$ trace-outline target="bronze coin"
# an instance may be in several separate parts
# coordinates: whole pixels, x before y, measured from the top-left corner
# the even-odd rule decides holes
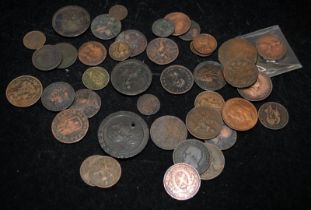
[[[90,173],[90,170],[93,166],[94,164],[100,156],[101,155],[92,155],[88,157],[87,157],[82,163],[80,167],[80,176],[83,181],[88,185],[91,186],[95,186],[92,182],[91,184],[90,176],[89,171]]]
[[[224,168],[225,164],[225,158],[222,151],[215,145],[213,144],[207,143],[205,142],[204,144],[207,148],[209,152],[210,156],[210,166],[204,173],[200,175],[202,180],[210,180],[215,178],[221,174]]]
[[[130,47],[131,51],[131,53],[130,57],[133,57],[138,55],[145,51],[145,50],[147,46],[147,40],[145,36],[140,31],[134,30],[127,30],[122,32],[117,36],[116,41],[123,41],[128,43]]]
[[[72,44],[68,43],[59,43],[55,45],[56,49],[60,52],[62,56],[62,60],[60,64],[56,67],[59,69],[65,69],[74,64],[77,58],[77,54],[78,54],[77,50]]]
[[[28,107],[34,104],[40,99],[42,92],[43,87],[42,86],[41,82],[35,77],[28,75],[22,75],[12,80],[8,85],[6,89],[6,97],[9,102],[14,106],[19,107]]]
[[[289,115],[287,109],[282,105],[276,102],[268,102],[261,105],[261,107],[259,109],[259,120],[264,127],[271,129],[276,130],[284,128],[287,124],[289,120]]]
[[[287,52],[287,48],[286,44],[282,38],[274,34],[267,34],[260,36],[256,41],[256,45],[258,52],[258,54],[267,60],[278,60],[283,58]]]
[[[83,64],[91,66],[95,66],[100,64],[105,60],[107,53],[105,46],[99,42],[95,41],[89,41],[85,43],[79,48],[78,55],[79,59]]]
[[[223,125],[219,135],[216,137],[212,139],[206,141],[204,142],[210,143],[216,145],[219,149],[223,150],[226,150],[230,148],[236,143],[237,139],[237,132],[234,130],[225,125]]]
[[[209,54],[203,54],[199,53],[196,49],[194,49],[193,45],[193,41],[191,41],[190,44],[190,49],[192,53],[197,55],[201,57],[206,57],[211,55]]]
[[[258,118],[258,114],[255,106],[250,102],[242,98],[236,97],[237,98],[232,98],[226,101],[223,108],[222,112],[222,116],[224,121],[227,125],[233,129],[240,131],[245,131],[249,130],[255,126],[257,122]]]
[[[210,34],[201,34],[197,36],[193,39],[193,46],[195,50],[201,54],[209,55],[214,52],[217,47],[217,40]]]
[[[178,45],[172,40],[168,38],[158,38],[154,39],[150,42],[149,43],[146,50],[148,58],[155,63],[159,65],[165,65],[170,63],[174,61],[178,56],[179,52]]]
[[[181,39],[185,41],[191,41],[200,34],[201,30],[200,25],[196,22],[193,20],[191,20],[191,26],[188,32],[178,37]]]
[[[86,134],[89,127],[89,122],[87,116],[81,111],[77,109],[67,109],[58,113],[53,119],[51,129],[53,134],[56,139],[62,143],[71,144],[71,143],[75,143],[81,140]]]
[[[113,6],[109,9],[109,15],[115,18],[120,21],[126,18],[128,14],[128,11],[126,7],[122,5],[118,4],[117,4]]]
[[[221,115],[219,112],[214,109],[206,107],[194,107],[193,109],[189,111],[186,117],[186,126],[189,132],[195,137],[201,139],[210,139],[215,137],[219,134],[223,124],[222,120]]]
[[[93,90],[98,90],[102,89],[108,85],[110,78],[108,71],[104,68],[99,66],[94,66],[96,67],[91,67],[86,70],[83,74],[82,77],[82,81],[86,88]]]
[[[191,21],[189,17],[185,14],[181,12],[173,12],[168,14],[163,18],[170,21],[174,24],[175,28],[174,33],[171,35],[178,36],[184,34],[190,29],[191,25]]]
[[[109,54],[111,58],[117,61],[123,61],[130,57],[131,53],[131,51],[130,47],[128,43],[123,41],[116,41],[111,44],[109,48]]]
[[[175,28],[174,24],[170,21],[166,19],[162,18],[160,18],[154,22],[152,26],[152,30],[153,34],[154,34],[159,37],[167,37],[171,35],[174,32]]]
[[[47,71],[55,69],[61,63],[62,59],[61,53],[60,53],[54,45],[44,45],[43,47],[38,49],[33,53],[32,58],[32,62],[34,66],[38,69],[43,71]]]
[[[194,104],[195,107],[208,107],[216,110],[220,112],[221,113],[223,106],[225,102],[223,98],[219,93],[212,91],[203,91],[196,96]]]
[[[91,24],[91,31],[95,37],[96,37],[103,40],[109,40],[115,37],[120,33],[121,29],[121,22],[108,14],[103,14],[96,16],[93,20]]]
[[[238,93],[244,98],[250,101],[260,101],[265,99],[271,94],[273,86],[272,83],[271,79],[267,74],[263,72],[259,72],[258,75],[257,81],[251,86],[247,88],[238,89]]]
[[[144,115],[152,115],[158,112],[160,108],[160,102],[158,98],[154,95],[150,94],[145,94],[141,96],[140,96],[137,101],[137,108],[140,113]]]
[[[40,31],[29,31],[23,38],[23,43],[26,48],[34,50],[41,48],[45,44],[46,40],[46,37],[44,33]]]

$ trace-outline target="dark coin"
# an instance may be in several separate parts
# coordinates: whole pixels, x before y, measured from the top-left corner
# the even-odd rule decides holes
[[[276,102],[268,102],[266,103],[265,103],[260,107],[258,112],[260,121],[263,126],[270,129],[276,130],[284,128],[287,124],[289,120],[289,115],[287,109],[282,105]]]
[[[103,40],[107,40],[111,39],[115,37],[120,33],[121,29],[121,22],[115,18],[107,14],[103,14],[94,18],[91,25],[91,30],[94,36],[98,38]]]
[[[163,18],[168,20],[172,22],[173,22],[175,29],[173,34],[174,36],[178,36],[184,34],[190,29],[191,25],[191,21],[189,17],[185,14],[181,12],[172,12],[168,14]]]
[[[46,40],[46,37],[44,33],[40,31],[29,31],[23,38],[23,43],[26,48],[34,50],[41,48],[45,44]]]
[[[174,149],[173,154],[173,161],[175,164],[178,163],[186,163],[192,166],[197,170],[199,174],[202,174],[209,168],[210,164],[210,156],[209,152],[207,148],[201,141],[194,139],[186,139],[188,140],[182,142]]]
[[[63,69],[67,68],[70,66],[75,63],[75,62],[77,58],[77,54],[78,54],[77,50],[72,44],[66,43],[59,43],[55,45],[56,49],[60,52],[62,56],[62,60],[58,67],[56,68]]]
[[[109,48],[109,54],[111,58],[117,61],[123,61],[129,58],[131,54],[131,50],[129,44],[127,42],[121,41],[116,41],[111,44]]]
[[[196,37],[200,34],[201,30],[200,25],[196,22],[193,20],[191,20],[191,26],[188,32],[178,37],[181,39],[185,41],[189,41],[194,40],[192,39]]]
[[[62,59],[61,53],[60,53],[54,45],[45,45],[41,48],[40,48],[33,53],[32,58],[32,62],[35,67],[40,70],[44,71],[48,71],[56,68],[61,63]]]
[[[230,148],[236,143],[237,137],[237,132],[234,130],[225,125],[223,125],[221,130],[218,136],[212,139],[206,141],[204,141],[208,143],[215,144],[219,149],[223,150],[226,150]]]
[[[132,157],[136,155],[142,151],[148,143],[149,135],[149,130],[147,125],[145,121],[141,117],[136,114],[132,112],[124,111],[120,111],[111,114],[106,117],[101,123],[98,130],[98,137],[100,145],[105,152],[110,155],[117,158],[127,158]]]
[[[210,156],[210,165],[208,169],[202,174],[201,175],[201,179],[204,180],[210,180],[215,178],[221,174],[224,168],[225,164],[225,159],[223,153],[216,145],[210,144],[205,142],[204,144],[207,148],[209,152]]]
[[[128,43],[131,49],[131,57],[137,56],[138,55],[145,51],[145,50],[147,46],[147,40],[145,36],[140,31],[134,30],[127,30],[122,32],[117,36],[116,41],[123,41]]]
[[[114,67],[111,73],[111,82],[113,86],[117,91],[126,95],[137,95],[147,90],[151,83],[152,79],[152,74],[148,66],[144,63],[138,60],[134,59],[130,59],[119,63]]]
[[[164,89],[170,93],[175,94],[181,94],[185,93],[191,89],[193,85],[194,81],[192,73],[189,69],[183,66],[179,65],[171,65],[164,69],[161,74],[160,79],[161,84]]]
[[[221,113],[223,106],[225,102],[223,98],[219,93],[212,91],[203,91],[197,95],[194,102],[194,106],[197,107],[208,107],[216,110],[220,112]]]
[[[155,63],[160,65],[164,65],[168,64],[172,62],[178,57],[179,51],[178,46],[173,40],[166,38],[158,38],[154,39],[150,42],[149,43],[146,50],[148,58]]]
[[[41,98],[42,105],[47,109],[51,111],[59,111],[63,110],[67,108],[73,103],[75,96],[75,92],[71,85],[65,82],[54,82],[47,86],[43,91]]]
[[[122,5],[117,4],[113,6],[109,9],[109,15],[115,18],[120,21],[126,18],[128,14],[128,11],[126,7]]]
[[[137,101],[137,108],[140,113],[146,115],[152,115],[158,112],[160,108],[160,102],[158,98],[154,95],[150,94],[145,94],[141,96],[140,96]]]
[[[83,8],[79,6],[71,5],[70,6],[66,6],[59,9],[54,15],[52,19],[52,25],[55,31],[59,34],[66,37],[74,37],[78,36],[83,33],[87,30],[90,24],[90,16],[88,12]]]
[[[82,81],[86,88],[93,90],[98,90],[102,89],[108,85],[110,78],[108,71],[104,68],[99,66],[94,66],[96,67],[91,67],[86,70],[83,74],[82,77]]]
[[[152,27],[152,31],[156,36],[161,37],[167,37],[171,35],[174,31],[175,28],[173,23],[171,21],[161,18],[160,18],[153,23]]]
[[[278,60],[283,58],[287,52],[287,48],[286,44],[283,39],[275,34],[266,34],[261,36],[256,40],[256,45],[258,52],[258,54],[267,60]]]
[[[217,41],[214,36],[213,36],[210,34],[200,34],[194,38],[192,43],[195,50],[201,54],[208,55],[209,55],[214,52],[217,47]]]
[[[91,66],[95,66],[101,64],[105,59],[107,55],[107,51],[104,45],[99,42],[95,41],[88,41],[80,46],[78,54],[79,59],[83,64]]]

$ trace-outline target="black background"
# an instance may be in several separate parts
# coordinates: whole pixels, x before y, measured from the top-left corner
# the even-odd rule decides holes
[[[235,1],[171,1],[167,0],[149,1],[113,1],[105,0],[75,1],[71,0],[65,1],[53,0],[7,1],[1,0],[1,69],[1,101],[0,152],[1,158],[0,209],[191,209],[308,209],[311,191],[310,170],[310,107],[311,49],[310,34],[310,4],[299,4],[294,1]],[[200,24],[203,32],[211,33],[217,38],[219,45],[227,39],[273,25],[279,24],[282,30],[304,67],[301,69],[272,78],[274,87],[272,94],[266,101],[277,101],[286,106],[290,115],[290,122],[283,130],[275,131],[265,129],[259,122],[253,130],[238,133],[238,140],[235,146],[224,153],[226,160],[226,165],[222,174],[214,180],[203,182],[199,193],[191,200],[180,202],[169,197],[164,190],[162,183],[163,176],[167,168],[172,165],[171,152],[158,149],[150,140],[144,151],[136,157],[120,161],[123,174],[118,184],[109,189],[100,189],[87,186],[80,178],[79,169],[81,162],[91,154],[105,154],[99,146],[97,138],[97,129],[101,121],[110,113],[121,110],[129,110],[137,113],[136,104],[138,96],[129,97],[117,93],[111,86],[96,92],[102,97],[102,108],[96,116],[90,119],[90,127],[86,136],[81,142],[71,145],[61,144],[53,138],[50,128],[55,113],[46,110],[40,102],[29,108],[15,108],[5,98],[5,88],[11,79],[24,74],[31,74],[40,79],[44,87],[55,81],[67,81],[77,90],[84,87],[81,81],[82,72],[88,67],[78,61],[66,71],[62,70],[43,72],[36,70],[31,63],[32,51],[25,48],[22,43],[23,35],[31,30],[41,30],[47,35],[47,43],[69,42],[77,47],[89,40],[99,40],[88,31],[77,38],[63,38],[56,34],[51,27],[51,19],[54,12],[60,7],[71,4],[81,5],[89,11],[92,19],[99,14],[107,13],[109,8],[116,3],[122,3],[129,9],[129,15],[122,23],[122,29],[137,29],[143,32],[149,41],[156,37],[151,32],[152,22],[172,11],[183,11]],[[187,113],[192,107],[195,96],[201,91],[195,84],[189,93],[179,96],[172,95],[164,91],[159,82],[160,73],[165,66],[158,66],[149,61],[145,52],[136,58],[148,64],[153,73],[153,82],[147,92],[158,96],[162,106],[160,112],[153,116],[143,117],[150,126],[155,119],[163,115],[175,115],[184,120]],[[200,61],[217,59],[217,52],[207,58],[201,58],[192,54],[189,49],[189,43],[172,37],[179,44],[180,54],[174,64],[182,64],[192,70]],[[238,96],[236,89],[228,85],[219,91],[225,99]],[[108,58],[100,65],[111,71],[116,62]],[[108,48],[112,41],[102,41]],[[257,109],[264,102],[256,102]]]

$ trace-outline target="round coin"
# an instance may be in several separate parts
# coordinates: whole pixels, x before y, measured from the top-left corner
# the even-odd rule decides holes
[[[224,168],[225,164],[225,159],[223,154],[221,150],[216,146],[205,142],[204,144],[207,148],[209,152],[210,156],[210,165],[208,169],[202,174],[201,175],[201,179],[204,180],[210,180],[215,178],[220,175]]]
[[[145,50],[147,46],[147,40],[145,36],[140,31],[134,30],[127,30],[122,32],[117,36],[116,41],[123,41],[128,43],[130,47],[131,54],[130,57],[133,57],[138,55],[145,51]]]
[[[208,34],[201,34],[197,36],[193,39],[193,46],[195,50],[202,54],[209,55],[213,52],[214,52],[217,47],[217,42],[215,38],[212,35]]]
[[[185,14],[181,12],[173,12],[168,14],[163,18],[171,21],[174,25],[174,33],[171,35],[178,36],[184,34],[190,29],[191,25],[191,21],[189,17]]]
[[[104,40],[108,40],[113,38],[117,36],[121,31],[121,22],[108,14],[103,14],[94,18],[91,24],[91,30],[94,36],[100,39]]]
[[[201,30],[200,25],[196,22],[193,20],[191,20],[191,26],[188,32],[178,37],[181,39],[185,41],[189,41],[194,40],[192,39],[196,37],[200,34]]]
[[[158,112],[160,108],[160,102],[158,98],[154,95],[150,94],[145,94],[141,96],[140,96],[137,101],[137,108],[140,113],[144,115],[152,115]]]
[[[260,36],[256,41],[256,45],[258,52],[258,54],[267,60],[278,60],[283,58],[287,52],[287,47],[285,42],[278,36],[274,34],[267,34]]]
[[[175,28],[173,23],[170,21],[163,18],[160,18],[153,23],[152,27],[152,31],[156,36],[161,37],[167,37],[171,35],[174,31]]]
[[[94,67],[91,67],[86,70],[83,74],[82,77],[82,81],[86,88],[93,90],[98,90],[102,89],[108,85],[110,78],[108,71],[105,68],[98,66]]]
[[[190,44],[190,49],[192,53],[197,55],[201,57],[206,57],[210,55],[211,54],[204,54],[200,53],[195,49],[194,49],[193,45],[193,41],[191,41]]]
[[[226,150],[230,148],[236,143],[237,139],[237,132],[234,130],[225,125],[223,125],[221,130],[218,136],[212,139],[206,141],[204,141],[208,143],[215,144],[219,149],[223,150]]]
[[[104,45],[99,42],[95,41],[88,41],[80,46],[78,53],[79,60],[84,64],[87,65],[91,66],[95,66],[102,63],[105,59],[107,54],[107,51]]]
[[[44,33],[40,31],[29,31],[23,38],[23,43],[26,48],[34,50],[41,48],[45,44],[46,40],[46,37]]]
[[[117,4],[113,6],[109,9],[109,15],[115,18],[120,21],[126,18],[128,14],[128,11],[126,7],[122,5],[118,4]]]
[[[82,163],[80,167],[80,176],[83,181],[88,185],[91,186],[95,186],[92,182],[91,184],[90,175],[90,170],[93,166],[95,161],[101,156],[99,155],[92,155],[88,157],[87,157]]]
[[[38,69],[43,71],[47,71],[55,69],[61,63],[62,59],[61,53],[58,51],[54,45],[44,45],[43,47],[38,49],[33,53],[32,58],[32,62],[34,66]]]
[[[264,127],[271,129],[276,130],[284,128],[287,124],[289,120],[289,115],[287,110],[284,106],[279,103],[275,102],[267,102],[262,105],[259,109],[259,120]]]
[[[109,54],[111,58],[117,61],[123,61],[130,57],[131,53],[131,51],[130,47],[128,43],[123,41],[116,41],[111,44],[109,48]]]
[[[75,62],[77,58],[77,54],[78,54],[77,50],[72,44],[68,43],[59,43],[55,45],[56,49],[60,52],[62,59],[61,63],[57,67],[57,68],[62,69],[68,68],[70,66],[75,63]]]
[[[150,42],[149,43],[146,50],[148,58],[155,63],[159,65],[164,65],[168,64],[172,62],[178,57],[179,51],[178,46],[173,40],[166,38],[158,38],[154,39]]]
[[[223,98],[219,93],[212,91],[203,91],[197,95],[194,102],[194,106],[197,107],[206,107],[214,109],[220,112],[221,113],[223,106],[225,102]]]

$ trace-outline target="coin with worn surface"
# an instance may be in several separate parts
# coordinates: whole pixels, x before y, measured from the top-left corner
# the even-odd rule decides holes
[[[157,118],[152,124],[150,130],[150,134],[151,138],[155,145],[162,149],[167,150],[172,150],[176,148],[179,143],[185,141],[187,137],[187,129],[183,121],[177,117],[168,115]]]
[[[43,71],[47,71],[55,69],[61,63],[62,59],[61,53],[56,49],[55,45],[44,45],[43,47],[38,49],[33,53],[32,58],[32,62],[34,66],[38,69]]]
[[[187,113],[186,120],[186,125],[189,132],[195,137],[201,139],[210,139],[216,137],[220,132],[221,128],[223,124],[222,120],[221,115],[217,110],[207,107],[195,107]]]
[[[197,95],[194,102],[194,106],[197,107],[206,107],[214,109],[220,112],[221,113],[223,106],[225,102],[223,98],[219,93],[212,91],[203,91]]]
[[[208,143],[215,144],[219,149],[223,150],[226,150],[230,148],[236,143],[237,139],[237,132],[234,130],[225,125],[223,125],[221,130],[218,136],[212,139],[206,141],[204,141]]]
[[[170,63],[174,61],[178,56],[179,52],[178,45],[172,40],[168,38],[158,38],[154,39],[150,42],[149,43],[146,50],[148,58],[155,63],[161,65],[165,65]]]
[[[79,110],[75,109],[67,109],[58,113],[53,119],[51,129],[53,134],[56,139],[62,143],[71,144],[71,143],[75,143],[81,140],[86,134],[88,130],[89,126],[89,122],[87,117],[84,113]]]
[[[90,22],[90,16],[88,12],[83,8],[79,6],[74,5],[70,5],[61,8],[58,10],[56,12],[53,16],[52,21],[52,26],[55,31],[60,35],[66,37],[74,37],[78,36],[83,33],[89,28]]]
[[[259,120],[264,127],[271,129],[276,130],[284,128],[287,124],[289,120],[289,115],[287,110],[284,106],[279,103],[275,102],[267,102],[262,105],[259,109]]]
[[[160,18],[153,23],[152,27],[152,31],[156,36],[161,37],[167,37],[171,35],[174,31],[175,28],[173,23],[170,21],[163,18]]]
[[[174,25],[174,33],[171,35],[178,36],[184,34],[190,29],[191,25],[191,21],[189,17],[185,14],[181,12],[173,12],[168,14],[163,18],[171,21]]]
[[[152,115],[158,112],[160,108],[160,102],[158,98],[155,95],[151,94],[145,94],[141,96],[140,96],[137,101],[137,108],[140,113],[144,115]]]
[[[151,83],[152,79],[152,75],[151,71],[148,66],[144,63],[138,60],[134,59],[130,59],[119,63],[114,67],[111,73],[111,82],[114,88],[119,92],[126,95],[137,95],[147,90]]]
[[[105,68],[98,66],[94,67],[91,67],[86,70],[83,74],[82,77],[82,81],[86,88],[93,90],[98,90],[102,89],[108,85],[110,78],[108,71]]]
[[[40,99],[42,92],[43,87],[42,86],[41,82],[36,77],[29,75],[22,75],[12,80],[8,85],[6,89],[6,97],[9,102],[14,106],[19,107],[28,107],[34,104]]]
[[[107,51],[104,45],[99,42],[95,41],[88,41],[80,46],[78,53],[79,60],[84,64],[87,65],[91,66],[95,66],[102,63],[105,59],[107,54]]]
[[[111,44],[109,48],[109,54],[111,58],[117,61],[123,61],[130,57],[131,53],[131,51],[130,47],[128,43],[123,41],[116,41]]]
[[[29,31],[23,38],[23,43],[26,48],[34,50],[41,48],[45,44],[46,40],[46,37],[44,33],[40,31]]]
[[[117,4],[113,6],[109,9],[109,15],[115,18],[120,21],[126,18],[128,14],[128,11],[126,7],[122,5],[118,4]]]
[[[75,63],[75,62],[77,58],[77,54],[78,54],[77,50],[72,44],[68,43],[59,43],[55,45],[56,49],[60,52],[62,58],[61,62],[57,68],[62,69],[68,68],[70,66]]]
[[[237,98],[232,98],[226,101],[222,111],[222,116],[225,123],[230,127],[235,130],[241,131],[245,131],[249,130],[255,126],[257,122],[258,118],[258,115],[256,107],[250,102],[242,98],[236,97]]]
[[[128,43],[130,47],[131,55],[130,57],[133,57],[138,55],[145,51],[145,50],[147,46],[147,40],[145,36],[140,31],[136,30],[127,30],[122,32],[117,36],[116,41],[123,41]]]
[[[205,142],[204,144],[207,148],[209,152],[210,156],[210,165],[208,169],[202,174],[201,175],[201,179],[204,180],[210,180],[215,178],[221,174],[224,168],[225,164],[225,159],[222,151],[215,145],[208,143]]]
[[[209,54],[204,54],[200,53],[195,49],[194,49],[193,45],[193,41],[191,41],[190,44],[190,49],[192,53],[197,55],[201,57],[206,57],[211,55]]]
[[[63,110],[67,108],[73,103],[75,96],[75,92],[71,85],[65,82],[54,82],[47,86],[43,91],[41,98],[42,105],[47,109],[51,111],[59,111]]]
[[[138,115],[132,112],[126,111],[121,111],[110,114],[106,117],[101,123],[98,130],[98,137],[99,143],[103,150],[108,154],[114,157],[119,158],[129,158],[134,156],[141,152],[144,149],[148,142],[149,136],[149,130],[147,125],[145,121]]]
[[[214,52],[217,47],[217,42],[215,38],[215,37],[210,34],[201,34],[197,36],[193,39],[193,45],[194,49],[200,53],[201,54],[209,55]]]
[[[189,41],[194,40],[192,39],[196,37],[200,34],[201,30],[200,26],[196,21],[192,20],[191,21],[191,26],[188,32],[178,37],[181,39],[185,41]]]
[[[76,90],[75,99],[71,107],[70,108],[78,109],[81,111],[89,118],[93,117],[100,109],[101,105],[101,99],[99,95],[95,92],[91,90],[87,89],[81,89],[77,91]]]
[[[95,186],[92,182],[91,184],[90,176],[89,171],[90,173],[90,169],[91,169],[98,158],[102,156],[99,155],[92,155],[88,157],[81,163],[80,170],[80,176],[83,181],[88,185],[91,186]]]
[[[121,22],[108,14],[103,14],[94,18],[91,24],[91,30],[94,36],[100,39],[104,40],[108,40],[113,38],[117,36],[121,31]]]
[[[213,61],[203,61],[195,67],[193,74],[195,82],[199,87],[205,90],[218,90],[222,88],[226,85],[226,82],[223,75],[223,66],[217,62]]]
[[[258,54],[267,60],[278,60],[283,58],[287,52],[287,48],[286,44],[283,39],[275,34],[266,34],[261,36],[256,40],[256,45],[258,52]]]
[[[238,88],[238,93],[244,98],[250,101],[260,101],[265,99],[271,94],[273,86],[272,83],[271,79],[267,74],[263,72],[259,72],[258,75],[257,81],[251,86],[247,88],[241,88],[243,89]]]
[[[181,65],[171,65],[164,69],[161,74],[160,79],[161,84],[164,89],[170,93],[175,94],[182,94],[187,92],[192,88],[194,81],[192,73],[189,69]]]

